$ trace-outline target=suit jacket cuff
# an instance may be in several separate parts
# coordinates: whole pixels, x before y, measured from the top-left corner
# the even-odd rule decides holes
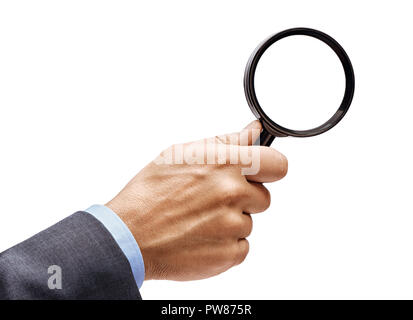
[[[101,222],[110,233],[126,257],[129,263],[136,283],[139,289],[141,287],[145,277],[145,270],[143,258],[139,247],[135,239],[129,229],[116,213],[107,207],[102,205],[94,205],[84,211],[92,215]]]

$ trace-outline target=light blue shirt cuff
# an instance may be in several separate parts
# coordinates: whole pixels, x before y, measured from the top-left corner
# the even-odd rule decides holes
[[[135,280],[139,289],[141,287],[145,277],[145,270],[143,258],[139,247],[135,239],[129,229],[116,213],[107,207],[102,205],[94,205],[84,211],[92,215],[102,223],[111,234],[128,260]]]

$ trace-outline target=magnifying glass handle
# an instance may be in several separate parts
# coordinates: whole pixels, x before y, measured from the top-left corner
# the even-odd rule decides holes
[[[264,127],[260,135],[259,139],[256,140],[254,144],[255,145],[267,146],[269,147],[275,138],[275,136],[271,135]]]

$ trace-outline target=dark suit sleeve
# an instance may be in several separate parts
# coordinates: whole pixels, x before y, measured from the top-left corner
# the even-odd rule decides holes
[[[0,299],[140,299],[141,297],[130,267],[129,262],[112,236],[102,223],[86,212],[77,212],[40,233],[0,254]],[[54,274],[48,274],[49,266],[59,266],[61,270],[61,288],[49,289],[49,278]]]

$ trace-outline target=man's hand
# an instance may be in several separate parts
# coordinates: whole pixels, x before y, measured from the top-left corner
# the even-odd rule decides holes
[[[260,121],[254,121],[241,132],[170,147],[134,177],[129,183],[107,206],[120,216],[131,231],[140,247],[144,259],[146,274],[144,279],[194,280],[214,276],[242,262],[249,251],[249,244],[246,238],[250,235],[252,228],[251,214],[262,212],[270,206],[270,193],[261,183],[279,180],[286,175],[288,166],[286,157],[271,147],[251,146],[258,136],[261,129]],[[252,154],[258,155],[259,167],[255,174],[243,175],[243,168],[253,165],[254,158]],[[184,155],[202,154],[201,158],[182,157],[177,151],[183,151]],[[247,161],[240,161],[243,153],[247,155]]]

